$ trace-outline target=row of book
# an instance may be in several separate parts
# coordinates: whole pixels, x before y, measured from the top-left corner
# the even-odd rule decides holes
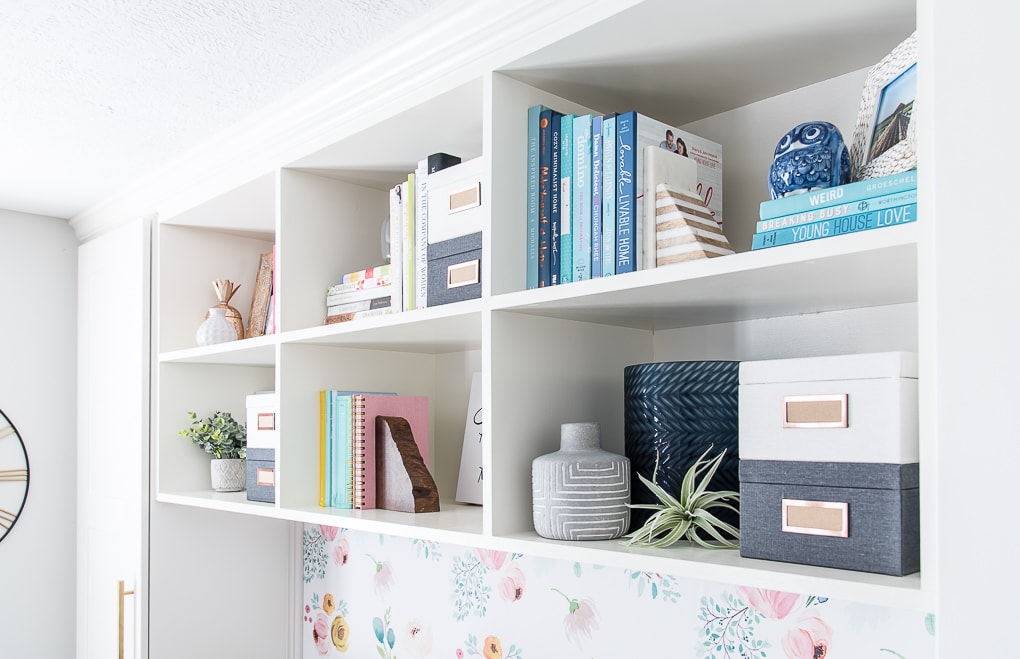
[[[528,109],[527,197],[527,288],[532,289],[660,266],[656,235],[656,185],[665,184],[670,190],[692,195],[719,228],[722,224],[722,154],[721,145],[633,111],[600,115],[563,113],[543,105],[534,105]]]
[[[473,236],[480,252],[481,212],[481,158],[462,162],[460,157],[444,153],[435,153],[419,161],[415,170],[389,191],[389,215],[386,230],[389,252],[385,263],[344,274],[338,282],[330,286],[326,294],[326,324],[346,321],[369,316],[424,308],[433,304],[452,301],[436,290],[436,281],[430,282],[429,263],[437,253],[448,254],[444,247],[461,238]]]
[[[427,470],[429,434],[428,397],[400,395],[391,392],[371,392],[348,390],[320,390],[320,506],[344,509],[371,509],[384,506],[379,504],[379,485],[385,481],[387,470],[401,469],[404,465],[390,464],[382,457],[388,453],[380,448],[380,440],[385,439],[386,428],[380,429],[379,419],[386,417],[399,417],[408,423],[422,464]]]
[[[752,250],[768,248],[909,223],[916,221],[917,181],[916,169],[838,186],[761,202],[759,216],[752,242]]]

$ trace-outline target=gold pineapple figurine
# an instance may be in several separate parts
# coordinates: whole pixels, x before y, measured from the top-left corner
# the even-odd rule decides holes
[[[244,329],[242,316],[237,310],[228,304],[230,300],[240,287],[239,283],[236,287],[231,281],[227,280],[218,279],[213,281],[213,286],[219,301],[216,307],[225,309],[225,314],[226,318],[234,328],[237,334],[237,339],[240,340],[244,338]],[[210,317],[207,311],[206,318]]]

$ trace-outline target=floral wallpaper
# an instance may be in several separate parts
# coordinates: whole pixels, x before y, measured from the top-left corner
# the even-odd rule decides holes
[[[923,659],[935,657],[935,620],[932,614],[828,599],[824,596],[780,592],[582,563],[312,525],[304,526],[303,656],[307,659],[326,657],[383,658],[512,659],[657,657],[731,659]]]

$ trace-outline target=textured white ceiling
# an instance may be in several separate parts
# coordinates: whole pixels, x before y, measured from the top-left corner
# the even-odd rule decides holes
[[[318,77],[342,67],[345,59],[386,37],[442,0],[0,0],[0,208],[69,218],[109,196],[127,184],[249,114]]]

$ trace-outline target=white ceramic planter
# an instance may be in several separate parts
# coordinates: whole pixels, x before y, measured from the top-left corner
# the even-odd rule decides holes
[[[232,492],[245,490],[246,484],[246,459],[213,459],[210,464],[212,489],[221,492]]]

